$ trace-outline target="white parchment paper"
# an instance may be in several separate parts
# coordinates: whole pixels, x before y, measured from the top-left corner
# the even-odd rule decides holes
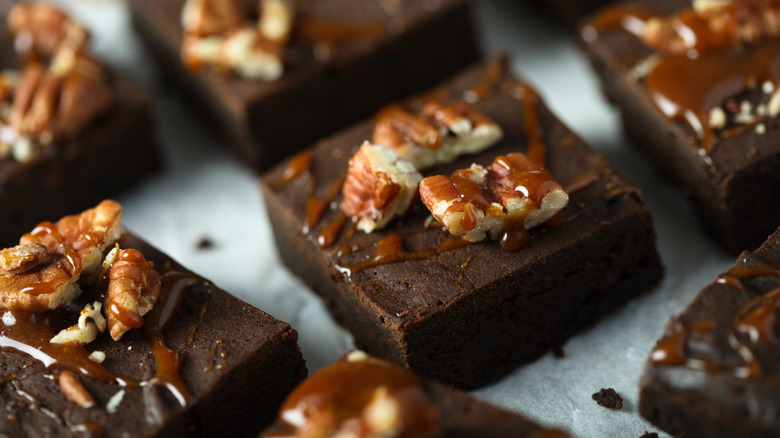
[[[631,147],[620,129],[617,113],[605,103],[594,75],[575,45],[572,32],[527,9],[516,0],[477,0],[476,6],[482,44],[486,51],[501,50],[512,54],[514,70],[534,83],[554,111],[593,146],[606,154],[626,178],[643,188],[657,228],[659,248],[667,271],[661,286],[566,343],[564,359],[555,359],[550,353],[534,363],[520,368],[497,384],[473,392],[477,397],[522,413],[542,423],[563,428],[580,437],[638,437],[645,431],[657,430],[637,415],[638,381],[644,361],[670,316],[682,310],[699,289],[731,265],[736,255],[726,254],[705,237],[682,194],[663,180],[644,157]],[[119,0],[59,0],[94,31],[93,47],[103,59],[137,78],[154,93],[159,138],[165,153],[167,170],[117,199],[125,206],[125,224],[176,259],[237,296],[287,322],[299,331],[301,348],[312,372],[340,356],[352,343],[350,335],[335,324],[320,301],[280,264],[255,177],[227,152],[223,139],[174,92],[155,80],[155,68],[130,28],[126,5]],[[603,387],[614,387],[624,398],[623,411],[611,411],[596,405],[590,395]],[[199,251],[196,244],[204,237],[214,242],[214,248]]]

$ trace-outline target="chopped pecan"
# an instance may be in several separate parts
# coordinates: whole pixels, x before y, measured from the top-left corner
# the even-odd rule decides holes
[[[160,290],[160,274],[152,268],[152,263],[145,260],[143,256],[137,249],[126,249],[119,252],[117,259],[110,268],[108,291],[104,299],[108,325],[110,335],[114,340],[118,340],[128,331],[133,328],[139,328],[143,326],[143,320],[142,316],[151,311],[158,298]]]
[[[95,405],[95,400],[82,384],[78,377],[69,371],[64,371],[60,374],[59,381],[61,390],[68,400],[73,402],[83,408],[89,409]]]
[[[113,95],[108,87],[104,83],[90,79],[80,74],[74,73],[64,78],[60,94],[57,115],[52,124],[52,134],[55,139],[77,134],[86,126],[113,107],[114,101]]]
[[[283,43],[288,40],[292,29],[292,25],[295,11],[291,2],[287,0],[260,0],[260,17],[258,25],[260,32],[268,39],[276,42]]]
[[[221,34],[237,27],[241,27],[246,17],[241,7],[237,0],[187,0],[182,9],[181,22],[186,34],[198,37],[203,37]]]
[[[198,70],[208,65],[215,65],[221,68],[233,70],[248,78],[270,81],[280,78],[283,72],[283,67],[281,50],[282,46],[266,38],[256,29],[252,27],[244,27],[230,32],[222,36],[214,36],[201,38],[193,37],[186,37],[183,45],[182,56],[183,61],[188,68]]]
[[[418,171],[408,162],[400,158],[396,152],[389,147],[364,143],[355,155],[350,159],[348,172],[343,187],[343,199],[340,205],[343,212],[357,221],[357,228],[369,233],[384,226],[394,217],[405,213],[415,196],[418,185],[422,178]]]
[[[11,248],[3,249],[0,253],[0,275],[10,274],[15,275],[23,274],[50,264],[55,260],[56,256],[50,254],[48,250],[44,245],[32,243],[32,244],[21,245]]]
[[[694,9],[684,11],[672,16],[651,18],[645,25],[640,37],[644,43],[662,53],[685,54],[693,50],[700,52],[742,44],[752,44],[780,36],[780,3],[773,1],[733,0],[735,1],[712,0],[698,0],[693,3]]]
[[[476,165],[455,172],[449,177],[441,175],[425,178],[420,185],[421,199],[436,219],[448,229],[450,233],[470,241],[480,241],[486,238],[497,239],[510,227],[531,228],[547,221],[568,204],[568,196],[559,183],[546,171],[533,164],[524,154],[513,153],[506,156],[498,156],[489,168]]]
[[[62,330],[50,340],[51,343],[58,344],[78,343],[82,345],[87,344],[95,340],[100,332],[104,332],[106,328],[106,320],[101,313],[102,304],[97,301],[91,304],[86,304],[83,310],[81,310],[77,324]]]
[[[15,47],[24,54],[31,54],[39,56],[52,56],[58,48],[65,45],[76,48],[84,46],[90,36],[84,27],[74,21],[58,8],[49,4],[36,3],[20,3],[14,6],[8,16],[8,27],[11,33],[15,38]]]
[[[451,162],[460,155],[477,153],[493,145],[502,138],[503,133],[500,127],[469,104],[464,102],[458,102],[447,105],[436,102],[428,102],[420,114],[414,114],[398,104],[386,107],[377,117],[373,137],[373,143],[386,145],[396,150],[402,158],[407,159],[420,170],[438,164]]]

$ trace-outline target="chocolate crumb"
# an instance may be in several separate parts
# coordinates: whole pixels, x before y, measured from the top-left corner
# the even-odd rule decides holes
[[[215,243],[208,237],[203,236],[205,237],[200,238],[196,244],[196,248],[199,250],[205,250],[212,249],[215,245]]]
[[[553,347],[552,352],[553,350],[554,357],[557,359],[564,359],[565,357],[565,353],[562,345],[558,345],[558,346]]]
[[[609,409],[613,409],[618,410],[622,409],[622,397],[612,388],[606,389],[602,388],[599,392],[593,394],[592,399],[596,401],[598,405]]]
[[[643,435],[639,438],[657,438],[659,437],[657,433],[645,431]]]

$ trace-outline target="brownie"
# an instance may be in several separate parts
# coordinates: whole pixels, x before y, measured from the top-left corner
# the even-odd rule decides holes
[[[283,399],[308,374],[297,343],[297,333],[288,325],[234,297],[208,281],[191,272],[133,234],[127,233],[120,241],[121,248],[139,249],[161,274],[160,314],[172,314],[167,324],[161,322],[162,343],[173,351],[166,353],[154,336],[155,319],[151,318],[157,309],[146,315],[144,328],[129,331],[117,342],[104,333],[85,347],[68,346],[60,350],[48,343],[51,334],[68,325],[72,317],[63,317],[61,312],[77,314],[81,306],[32,315],[3,309],[3,323],[0,327],[0,411],[0,435],[33,437],[54,436],[158,437],[171,436],[255,436],[271,422]],[[90,410],[67,400],[58,382],[59,371],[76,374],[96,404]],[[43,343],[35,359],[23,353],[14,340],[33,346]],[[100,366],[86,359],[87,350],[105,352],[105,359]],[[26,337],[13,329],[24,321],[30,335]],[[92,287],[86,287],[77,302],[88,299],[94,292]],[[180,358],[178,374],[185,388],[177,387],[175,354]],[[55,359],[48,362],[47,354]]]
[[[780,351],[778,347],[778,297],[780,293],[780,228],[756,250],[742,252],[732,268],[703,289],[686,309],[670,322],[647,363],[640,384],[639,413],[660,428],[677,437],[767,437],[780,435],[780,404],[777,396],[780,371]]]
[[[549,9],[558,19],[568,26],[576,26],[579,21],[589,14],[604,6],[615,2],[615,0],[546,0],[542,2],[545,8]]]
[[[418,377],[407,370],[387,361],[366,355],[359,351],[352,351],[338,361],[322,369],[300,384],[286,400],[275,423],[261,436],[268,438],[307,436],[334,436],[351,431],[356,434],[347,436],[382,436],[387,438],[409,436],[424,438],[447,437],[511,437],[564,438],[570,435],[559,430],[546,429],[517,414],[480,401],[464,393]],[[295,425],[285,420],[301,418]]]
[[[405,366],[421,375],[459,387],[472,388],[497,380],[522,363],[530,362],[624,303],[650,289],[662,276],[652,223],[640,189],[625,182],[606,161],[557,120],[529,87],[518,81],[498,63],[468,68],[433,93],[446,101],[465,95],[478,99],[473,106],[503,128],[504,138],[487,150],[423,172],[425,176],[436,173],[446,175],[475,163],[489,165],[497,155],[526,151],[529,143],[546,145],[546,169],[570,189],[570,202],[562,213],[568,223],[557,229],[544,226],[530,230],[530,243],[515,252],[503,251],[500,244],[490,241],[443,250],[455,240],[439,227],[426,227],[431,213],[419,202],[413,203],[410,212],[384,229],[367,234],[340,223],[344,220],[337,206],[341,198],[340,188],[349,160],[363,141],[372,137],[373,121],[365,121],[338,133],[264,175],[260,183],[282,261],[323,299],[338,322],[353,333],[357,347]],[[393,240],[404,248],[398,254],[418,259],[386,264],[370,262],[377,254],[376,245],[389,246]],[[321,218],[317,218],[317,204],[326,208]]]
[[[196,73],[185,68],[180,57],[183,38],[180,14],[184,0],[138,0],[131,2],[134,27],[158,62],[162,72],[200,106],[228,136],[244,162],[258,169],[265,169],[329,133],[367,116],[379,106],[430,86],[478,59],[470,15],[472,3],[468,0],[445,0],[434,2],[386,2],[375,0],[325,0],[296,2],[298,22],[293,22],[293,33],[284,53],[284,74],[276,81],[247,80],[235,74],[220,75],[211,69]],[[343,40],[333,46],[329,58],[314,57],[312,37],[307,35],[302,21],[318,23]],[[355,29],[369,25],[375,27],[378,34],[374,39],[361,36]],[[257,1],[244,3],[249,11],[256,12]]]
[[[22,163],[10,157],[0,159],[0,246],[10,246],[32,225],[42,220],[82,210],[137,183],[162,167],[154,136],[150,102],[144,91],[128,78],[118,72],[109,72],[110,89],[114,99],[113,108],[88,126],[74,138],[65,139],[47,148],[33,161]],[[21,64],[14,50],[11,38],[5,25],[6,15],[14,2],[7,0],[0,0],[0,19],[5,24],[0,26],[0,65],[4,68],[19,68]]]
[[[758,53],[777,56],[777,41],[772,39],[746,47],[733,47],[704,51],[695,59],[684,55],[660,54],[641,41],[635,33],[644,19],[692,7],[690,2],[681,0],[638,1],[629,6],[619,5],[605,9],[581,28],[581,43],[601,81],[603,90],[608,99],[620,109],[626,131],[635,144],[641,148],[660,170],[689,196],[697,209],[704,228],[719,242],[734,253],[756,247],[780,222],[780,123],[766,107],[778,84],[771,79],[757,87],[750,84],[751,57]],[[721,121],[702,109],[686,109],[685,116],[679,108],[707,104],[721,116]],[[620,25],[621,21],[634,27],[631,32]],[[622,21],[629,14],[635,19]],[[749,111],[741,116],[743,106]],[[763,77],[760,71],[755,77]]]

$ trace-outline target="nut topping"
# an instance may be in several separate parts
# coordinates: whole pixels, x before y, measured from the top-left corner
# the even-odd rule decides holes
[[[61,390],[67,399],[86,409],[92,408],[95,404],[95,400],[82,384],[78,377],[69,371],[64,371],[60,375],[59,382]]]
[[[731,1],[721,0],[698,0],[693,2],[693,9],[684,11],[676,15],[668,17],[658,17],[648,20],[640,36],[644,43],[663,53],[686,54],[693,50],[698,52],[742,44],[752,44],[780,36],[780,2],[772,1],[736,0]]]
[[[145,260],[143,256],[137,249],[126,249],[119,252],[117,259],[110,268],[108,291],[104,299],[109,331],[112,338],[117,341],[130,329],[142,327],[144,322],[142,316],[151,311],[159,296],[161,283],[159,273],[152,269],[152,263]]]
[[[81,310],[77,324],[62,330],[50,340],[51,343],[58,344],[78,343],[82,345],[90,343],[96,339],[100,332],[106,331],[106,320],[101,313],[102,304],[97,301],[91,304],[86,304],[83,310]]]
[[[15,275],[23,274],[50,264],[55,260],[56,256],[50,254],[44,245],[32,243],[32,244],[21,245],[11,248],[3,249],[0,253],[0,275],[10,274]]]
[[[53,5],[37,3],[22,3],[15,5],[9,14],[7,22],[10,33],[15,36],[15,48],[24,55],[32,55],[33,58],[41,56],[50,57],[62,46],[77,48],[84,47],[90,35],[82,26],[71,19],[63,12]]]
[[[447,228],[450,233],[472,242],[484,240],[488,236],[493,239],[505,238],[504,234],[511,228],[529,229],[547,221],[568,204],[568,196],[559,183],[545,170],[541,169],[521,153],[513,153],[506,156],[498,156],[488,169],[474,163],[470,168],[456,171],[449,177],[441,175],[425,178],[420,185],[421,199],[436,219]]]
[[[388,106],[378,115],[373,136],[373,143],[386,145],[396,150],[401,157],[408,160],[420,170],[437,164],[451,162],[460,155],[477,153],[493,145],[502,138],[503,132],[498,125],[475,109],[472,105],[462,102],[446,105],[435,102],[429,102],[423,108],[420,114],[415,114],[399,105]]]
[[[369,233],[384,226],[394,217],[404,214],[413,200],[422,177],[412,164],[400,158],[394,150],[382,145],[373,145],[366,142],[350,160],[348,173],[343,186],[343,199],[340,206],[343,212],[357,221],[357,228]]]
[[[294,11],[290,3],[285,0],[261,0],[259,4],[260,12],[260,21],[255,25],[244,24],[244,17],[240,7],[236,0],[188,0],[182,11],[182,22],[185,33],[182,49],[182,61],[190,70],[199,70],[208,65],[234,71],[247,78],[271,81],[278,79],[283,74],[283,48],[290,34]]]

